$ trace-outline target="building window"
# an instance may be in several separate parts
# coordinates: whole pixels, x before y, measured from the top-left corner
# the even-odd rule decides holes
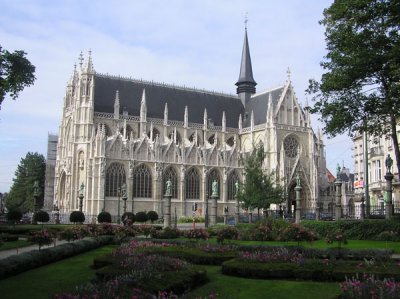
[[[286,156],[290,158],[296,158],[299,152],[299,144],[297,140],[293,137],[291,136],[284,139],[284,149]]]
[[[377,160],[377,177],[380,182],[382,179],[382,174],[381,165],[381,161],[379,160]]]
[[[235,170],[229,174],[227,183],[228,199],[229,200],[235,200],[235,194],[236,190],[235,183],[238,182],[239,182],[239,178]]]
[[[186,190],[186,199],[200,199],[200,182],[199,175],[195,168],[192,168],[187,172],[185,180]]]
[[[178,184],[177,175],[176,171],[174,167],[170,167],[165,170],[163,178],[163,194],[166,194],[166,183],[169,179],[171,181],[172,185],[172,198],[178,198],[178,191],[177,193],[178,188]]]
[[[219,172],[214,168],[209,174],[207,178],[207,193],[209,198],[212,194],[212,184],[214,180],[217,181],[218,191],[219,198],[221,193],[220,184],[221,186],[220,181]]]
[[[108,196],[112,196],[116,197],[119,195],[118,192],[119,188],[125,183],[126,183],[126,177],[124,167],[121,163],[112,163],[108,169],[107,168],[106,178],[105,195]]]
[[[145,198],[151,198],[152,196],[152,178],[151,173],[149,169],[145,164],[142,164],[135,168],[133,178],[134,187],[134,191],[133,193],[134,197]]]

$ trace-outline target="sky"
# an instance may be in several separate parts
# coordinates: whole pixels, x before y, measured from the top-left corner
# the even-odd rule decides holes
[[[16,169],[21,159],[29,152],[38,152],[46,157],[48,133],[57,133],[61,119],[63,99],[67,83],[82,50],[85,57],[90,49],[96,72],[194,87],[234,94],[239,73],[244,33],[244,23],[246,12],[248,16],[247,28],[254,75],[258,92],[282,85],[287,78],[288,67],[297,98],[302,105],[310,96],[305,94],[309,78],[320,79],[322,72],[320,64],[325,54],[324,27],[318,23],[322,18],[323,9],[329,7],[333,1],[323,0],[289,0],[283,1],[269,0],[249,1],[185,0],[151,1],[129,0],[125,1],[51,0],[44,1],[26,0],[0,0],[0,45],[9,51],[24,50],[28,58],[36,67],[36,80],[34,85],[25,89],[15,102],[7,96],[0,109],[0,192],[8,192]],[[330,139],[323,137],[326,145],[327,168],[334,172],[337,163],[353,170],[351,151],[352,143],[349,137],[344,135]],[[313,129],[323,128],[317,116],[312,116]]]

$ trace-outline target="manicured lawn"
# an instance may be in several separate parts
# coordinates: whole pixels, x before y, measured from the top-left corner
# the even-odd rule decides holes
[[[392,249],[396,253],[400,253],[400,242],[381,241],[361,240],[348,240],[348,245],[342,245],[343,248],[354,249]],[[296,246],[298,242],[287,242],[269,241],[265,242],[255,241],[232,241],[231,244],[254,245],[292,245]],[[306,242],[300,242],[301,246],[313,248],[333,248],[337,247],[337,243],[328,244],[323,240],[319,240],[310,244]]]
[[[21,298],[37,299],[50,298],[52,294],[59,293],[63,291],[71,290],[81,283],[87,282],[95,277],[95,271],[89,267],[93,264],[93,258],[98,255],[110,252],[116,246],[109,245],[71,258],[29,271],[23,273],[6,279],[0,280],[0,297],[3,299],[17,299]]]
[[[0,251],[5,250],[14,249],[28,246],[32,245],[32,243],[26,240],[20,240],[16,241],[4,242],[0,247]]]
[[[267,280],[247,279],[223,275],[220,272],[220,266],[203,266],[207,271],[210,282],[196,289],[188,294],[185,298],[204,298],[210,294],[218,294],[218,298],[241,299],[262,299],[266,298],[283,299],[295,298],[298,299],[307,299],[311,298],[316,299],[329,299],[336,298],[340,293],[340,288],[338,283],[327,283],[299,281]]]

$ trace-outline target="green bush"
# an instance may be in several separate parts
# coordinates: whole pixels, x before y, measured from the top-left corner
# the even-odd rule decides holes
[[[109,212],[103,211],[98,214],[97,219],[99,223],[111,223],[112,219],[111,221],[111,214]]]
[[[33,221],[36,222],[42,222],[46,223],[49,222],[50,218],[49,214],[46,211],[40,210],[36,212],[35,212],[33,216]]]
[[[76,224],[77,223],[83,223],[85,220],[85,216],[83,212],[79,211],[74,211],[72,212],[71,212],[69,220],[71,221],[69,222],[72,222]]]
[[[325,238],[329,235],[331,231],[335,231],[340,230],[344,231],[347,238],[355,240],[378,240],[383,237],[379,235],[383,232],[387,231],[400,232],[400,221],[383,219],[381,220],[376,220],[366,219],[364,220],[343,220],[331,222],[319,221],[302,221],[301,225],[310,229],[316,232],[321,238]],[[389,240],[391,237],[389,235]]]
[[[135,216],[135,218],[137,222],[141,222],[142,223],[147,221],[148,219],[147,213],[142,211],[141,212],[137,212]]]
[[[122,220],[124,224],[124,225],[128,225],[130,221],[130,225],[131,224],[135,222],[135,215],[131,212],[125,212],[122,216]]]
[[[150,222],[152,223],[157,220],[158,220],[158,214],[154,211],[149,211],[147,214],[148,220],[152,221]]]
[[[299,243],[305,241],[310,243],[317,239],[317,235],[312,230],[297,224],[291,224],[291,225],[281,231],[279,238],[280,240],[285,241],[297,241],[299,245]]]
[[[234,240],[238,239],[239,235],[239,230],[235,227],[229,226],[225,226],[227,227],[221,227],[221,228],[217,230],[217,242],[222,244],[224,241],[225,240]]]
[[[22,212],[18,209],[11,209],[7,214],[7,220],[10,222],[14,223],[19,222],[22,218]]]
[[[167,227],[162,230],[156,230],[151,234],[152,238],[163,239],[172,239],[179,238],[182,234],[180,230],[176,228],[173,228]]]

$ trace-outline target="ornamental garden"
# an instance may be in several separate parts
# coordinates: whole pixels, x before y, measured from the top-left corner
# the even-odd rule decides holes
[[[0,226],[3,243],[0,249],[0,254],[8,249],[17,251],[21,246],[36,244],[34,250],[13,255],[0,259],[0,286],[3,298],[22,298],[27,291],[21,285],[29,287],[29,298],[241,298],[331,298],[400,298],[400,239],[400,221],[395,218],[390,220],[338,221],[334,222],[304,221],[297,225],[283,220],[266,218],[255,223],[232,226],[219,224],[208,228],[179,229],[180,225],[165,228],[152,222],[158,220],[154,212],[123,217],[124,223],[120,225],[109,223],[108,213],[104,212],[98,215],[98,224],[79,224],[81,215],[73,214],[75,225],[6,225]],[[42,215],[38,221],[47,219]]]

